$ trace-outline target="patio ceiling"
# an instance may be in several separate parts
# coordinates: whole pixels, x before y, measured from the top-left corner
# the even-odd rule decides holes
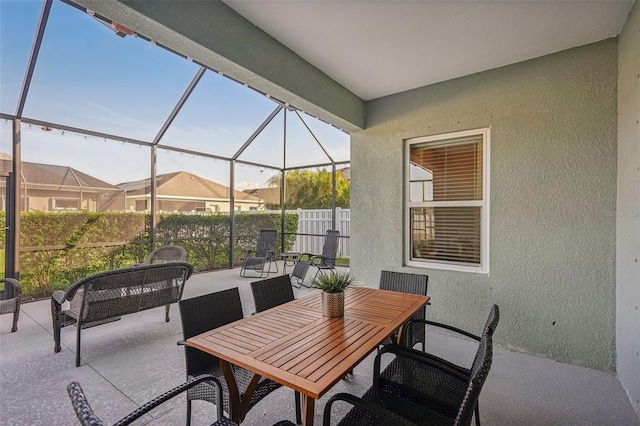
[[[329,2],[325,1],[254,1],[224,0],[231,8],[361,98],[368,100],[522,61],[616,36],[620,33],[634,1],[352,1]]]
[[[72,0],[78,4],[95,11],[206,65],[347,131],[365,128],[365,101],[545,55],[618,35],[632,6],[633,1],[404,1],[249,1],[227,0],[223,2],[199,1],[154,1],[142,2],[134,0]]]

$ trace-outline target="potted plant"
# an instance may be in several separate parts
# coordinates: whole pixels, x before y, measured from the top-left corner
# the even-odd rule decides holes
[[[342,317],[344,314],[344,289],[354,281],[354,279],[349,272],[337,272],[332,270],[329,274],[323,273],[318,274],[314,279],[312,283],[312,288],[317,288],[322,290],[322,305],[323,315],[329,317]]]

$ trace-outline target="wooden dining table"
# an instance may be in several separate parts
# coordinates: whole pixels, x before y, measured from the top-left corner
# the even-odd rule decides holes
[[[410,294],[363,287],[350,286],[346,289],[344,317],[332,318],[322,316],[321,296],[318,292],[209,331],[186,340],[188,345],[218,357],[229,389],[231,421],[241,424],[248,410],[248,403],[261,377],[267,378],[300,392],[302,396],[302,419],[305,426],[313,426],[315,401],[321,397],[368,355],[377,348],[384,339],[400,329],[402,325],[410,319],[414,313],[429,301],[429,296]],[[253,371],[254,376],[242,399],[236,383],[231,364]]]

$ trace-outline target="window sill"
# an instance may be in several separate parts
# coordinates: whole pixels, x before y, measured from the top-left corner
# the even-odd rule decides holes
[[[488,266],[473,266],[458,264],[437,262],[429,261],[410,260],[406,262],[406,266],[417,267],[415,268],[432,269],[445,270],[459,272],[475,273],[489,275],[489,270]]]

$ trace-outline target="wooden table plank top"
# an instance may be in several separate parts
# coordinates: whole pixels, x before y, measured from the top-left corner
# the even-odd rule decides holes
[[[322,317],[321,293],[316,293],[240,320],[188,339],[187,344],[282,384],[315,399],[319,398],[406,321],[422,306],[428,302],[430,297],[362,287],[351,287],[346,289],[344,318]]]

